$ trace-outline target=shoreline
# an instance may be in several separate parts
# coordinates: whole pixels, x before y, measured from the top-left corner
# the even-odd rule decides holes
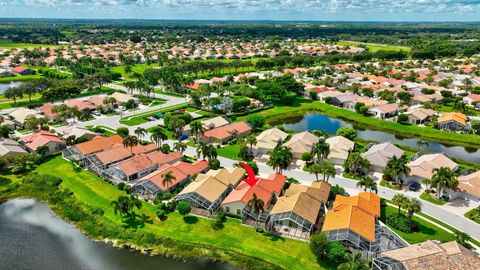
[[[186,248],[178,248],[170,247],[161,243],[151,247],[146,247],[127,241],[111,238],[95,237],[77,222],[71,221],[60,213],[56,208],[59,206],[50,204],[48,201],[42,200],[34,196],[16,196],[8,197],[0,197],[0,205],[12,200],[19,199],[32,199],[39,203],[44,205],[49,208],[53,215],[72,226],[90,240],[96,242],[107,244],[115,248],[131,252],[137,252],[143,255],[152,256],[160,256],[181,262],[188,260],[196,260],[205,259],[213,263],[224,263],[236,268],[243,269],[287,269],[278,265],[262,260],[262,259],[239,253],[234,251],[206,245],[199,245],[194,243],[181,241],[170,238],[165,242],[172,241],[183,245],[187,245],[190,249]],[[246,262],[257,263],[257,267],[252,268],[252,264],[246,265]]]
[[[345,109],[337,107],[317,101],[305,100],[298,106],[289,106],[281,107],[277,113],[273,113],[267,110],[259,113],[265,116],[267,123],[277,125],[283,122],[296,117],[300,117],[307,113],[319,113],[332,118],[343,120],[359,128],[367,128],[377,131],[381,131],[406,138],[413,138],[429,140],[433,142],[437,142],[449,146],[460,146],[468,148],[480,149],[480,136],[473,134],[464,134],[442,131],[427,127],[421,127],[413,124],[409,125],[403,125],[396,122],[387,121],[371,117],[367,117]]]

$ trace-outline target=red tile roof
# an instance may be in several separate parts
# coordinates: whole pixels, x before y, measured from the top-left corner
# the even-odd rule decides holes
[[[180,152],[176,152],[165,154],[160,151],[156,151],[148,154],[141,154],[130,159],[120,162],[117,166],[128,176],[153,166],[156,164],[159,166],[166,164],[179,159],[183,156]]]
[[[177,162],[173,165],[167,164],[162,165],[159,169],[144,177],[139,180],[140,181],[148,180],[162,190],[167,190],[181,182],[187,179],[188,177],[206,170],[208,167],[208,162],[204,160],[200,160],[192,164],[184,162]],[[163,175],[171,171],[175,178],[172,183],[167,186],[163,184]]]
[[[243,122],[238,122],[212,129],[204,132],[204,136],[207,138],[213,138],[221,140],[228,138],[233,135],[233,131],[237,131],[237,134],[241,134],[252,131],[251,130],[251,128],[247,123]]]
[[[267,207],[272,198],[274,193],[279,194],[283,188],[286,182],[286,176],[279,174],[271,174],[267,179],[262,178],[258,178],[255,185],[251,186],[244,180],[225,198],[221,205],[236,202],[241,202],[248,205],[248,201],[253,198],[253,194],[256,194],[257,198],[258,198],[264,201],[266,207]]]
[[[29,149],[36,150],[40,147],[46,145],[51,142],[59,143],[60,144],[65,144],[65,142],[59,138],[54,134],[47,131],[40,130],[30,135],[23,138],[22,139],[22,140]]]
[[[77,99],[73,99],[71,100],[70,100],[65,103],[67,107],[71,108],[72,107],[76,106],[77,107],[79,111],[81,111],[85,109],[93,110],[96,109],[96,106],[92,103],[91,102]]]
[[[121,144],[123,143],[123,139],[118,135],[112,135],[114,136],[107,137],[97,136],[92,139],[92,140],[75,145],[76,148],[84,155],[89,155],[103,150],[111,147],[116,144]]]
[[[27,68],[22,66],[18,66],[10,69],[12,70],[10,71],[17,73],[21,73],[27,70]]]

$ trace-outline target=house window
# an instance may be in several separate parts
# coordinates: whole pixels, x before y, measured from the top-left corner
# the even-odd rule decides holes
[[[230,208],[228,207],[227,206],[225,210],[227,211],[225,212],[230,212]]]
[[[240,209],[236,209],[238,210],[236,211],[239,216],[241,213]]]

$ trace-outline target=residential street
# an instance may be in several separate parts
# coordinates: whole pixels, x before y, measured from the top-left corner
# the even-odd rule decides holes
[[[464,217],[452,206],[447,207],[438,206],[422,200],[422,212],[456,228],[467,233],[472,237],[480,241],[480,225]],[[114,129],[121,127],[128,127],[131,133],[138,127],[147,128],[161,124],[163,120],[147,122],[136,126],[126,126],[118,122],[123,117],[131,117],[147,112],[184,103],[187,99],[171,96],[156,94],[156,97],[167,100],[164,104],[150,107],[131,112],[127,112],[122,116],[118,115],[110,116],[102,116],[94,120],[83,122],[79,122],[84,126],[96,125],[99,126],[105,126]],[[298,180],[303,184],[310,185],[311,182],[315,181],[315,176],[299,169],[294,169],[283,172],[286,176],[294,178]],[[361,191],[356,186],[356,181],[338,175],[328,181],[333,185],[337,184],[348,190],[354,190]],[[392,199],[395,194],[402,193],[410,197],[418,197],[420,193],[409,191],[397,191],[380,186],[378,186],[378,191],[380,196],[387,199]],[[221,157],[218,157],[223,167],[232,167],[237,161]],[[258,166],[262,175],[267,175],[273,173],[272,169],[264,164],[259,163]],[[196,149],[192,147],[188,147],[185,153],[185,155],[196,156]],[[107,86],[125,91],[123,86],[111,84]],[[172,146],[174,142],[170,140],[166,142]]]

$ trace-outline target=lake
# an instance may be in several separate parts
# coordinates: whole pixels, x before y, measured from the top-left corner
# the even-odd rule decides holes
[[[212,263],[208,260],[204,259],[181,261],[171,259],[161,256],[149,256],[134,252],[118,249],[106,243],[92,241],[73,226],[54,215],[48,207],[32,199],[15,199],[0,205],[0,269],[36,269],[61,270],[76,269],[107,270],[148,270],[152,269],[173,270],[230,270],[235,268],[223,263]]]
[[[4,93],[5,90],[11,87],[17,87],[21,85],[23,83],[21,82],[15,82],[11,81],[13,82],[4,82],[0,83],[0,94]]]
[[[390,141],[397,144],[411,147],[418,148],[417,143],[420,139],[412,138],[408,138],[381,131],[371,130],[362,128],[355,125],[339,119],[331,118],[321,114],[305,114],[304,116],[283,121],[285,129],[290,130],[302,131],[323,130],[330,134],[335,134],[340,127],[350,127],[357,130],[357,137],[362,139],[383,142]],[[467,148],[460,146],[451,146],[436,142],[428,141],[428,146],[422,146],[422,149],[434,153],[444,153],[451,157],[455,157],[467,161],[475,163],[480,163],[480,150],[476,148]]]

